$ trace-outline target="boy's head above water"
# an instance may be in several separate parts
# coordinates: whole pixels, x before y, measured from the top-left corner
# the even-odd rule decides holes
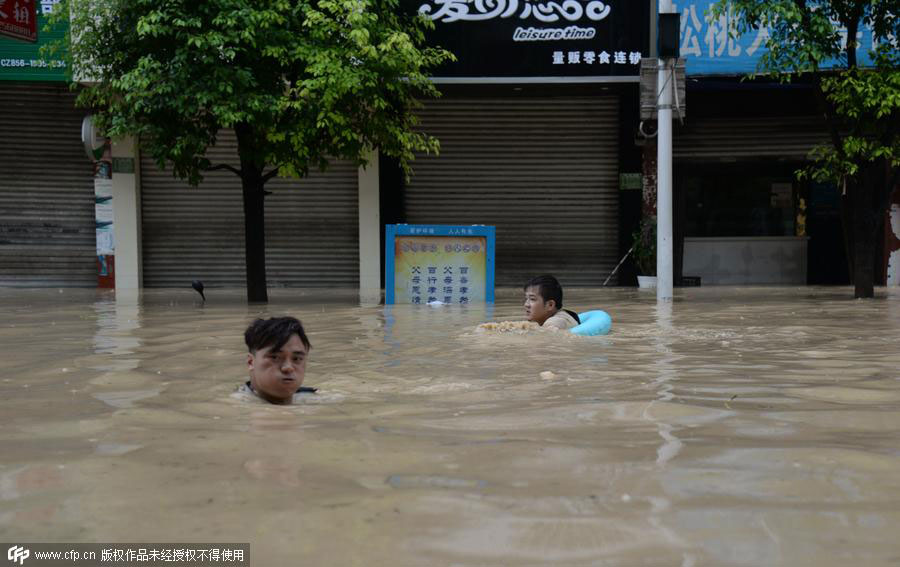
[[[260,397],[271,403],[280,404],[291,404],[294,394],[303,383],[308,355],[311,346],[300,321],[293,317],[274,317],[266,320],[260,319],[253,321],[245,331],[245,339],[249,352],[247,358],[251,389]]]
[[[545,321],[554,315],[562,308],[563,302],[562,287],[553,275],[543,275],[531,279],[524,287],[525,296],[524,305],[526,319],[543,325]]]

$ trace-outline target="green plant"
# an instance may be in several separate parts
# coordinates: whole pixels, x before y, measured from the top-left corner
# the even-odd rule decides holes
[[[632,253],[634,261],[640,275],[651,276],[656,276],[656,267],[657,263],[656,252],[657,235],[656,230],[657,223],[655,217],[647,217],[642,220],[639,229],[633,233],[633,246]]]

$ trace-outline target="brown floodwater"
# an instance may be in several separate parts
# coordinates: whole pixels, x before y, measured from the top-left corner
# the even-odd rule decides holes
[[[879,289],[875,300],[856,301],[850,288],[679,288],[674,303],[658,306],[654,294],[631,289],[568,290],[566,308],[605,308],[614,318],[612,334],[595,338],[548,332],[478,332],[479,323],[521,319],[520,290],[499,290],[496,305],[385,307],[361,302],[355,291],[273,289],[268,306],[247,306],[241,290],[208,290],[205,305],[191,289],[132,292],[0,289],[2,356],[0,462],[0,540],[26,542],[249,542],[253,565],[367,566],[608,565],[883,565],[900,563],[900,289]],[[246,376],[242,331],[253,317],[292,313],[303,320],[313,344],[305,382],[321,391],[293,406],[279,407],[233,395]]]

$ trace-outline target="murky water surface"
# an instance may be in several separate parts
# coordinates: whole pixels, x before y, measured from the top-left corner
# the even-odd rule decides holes
[[[242,290],[208,290],[205,306],[192,290],[149,290],[140,296],[85,290],[0,290],[2,357],[0,459],[0,532],[6,541],[85,542],[250,542],[254,565],[376,566],[595,565],[878,565],[900,563],[900,292],[881,289],[877,300],[854,301],[851,289],[696,288],[677,290],[676,303],[659,309],[653,295],[632,290],[569,290],[565,306],[574,309],[604,308],[614,316],[613,334],[592,339],[548,332],[476,333],[478,323],[521,318],[520,291],[502,290],[494,307],[363,306],[353,292],[274,290],[268,307],[246,306]],[[246,375],[242,330],[253,317],[292,313],[304,321],[313,346],[305,383],[322,389],[299,406],[278,407],[231,396]]]

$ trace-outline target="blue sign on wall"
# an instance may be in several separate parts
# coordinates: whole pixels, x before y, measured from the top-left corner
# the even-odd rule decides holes
[[[681,15],[680,44],[680,56],[686,58],[686,74],[691,75],[737,75],[750,73],[756,71],[759,58],[766,50],[765,46],[769,36],[765,27],[744,34],[736,39],[730,37],[729,32],[732,17],[729,13],[709,22],[708,17],[709,8],[715,4],[715,0],[677,0],[672,4]],[[858,63],[864,65],[872,62],[868,52],[873,46],[873,38],[872,29],[862,25],[857,35],[859,41],[857,53]],[[846,39],[846,29],[840,30]]]

